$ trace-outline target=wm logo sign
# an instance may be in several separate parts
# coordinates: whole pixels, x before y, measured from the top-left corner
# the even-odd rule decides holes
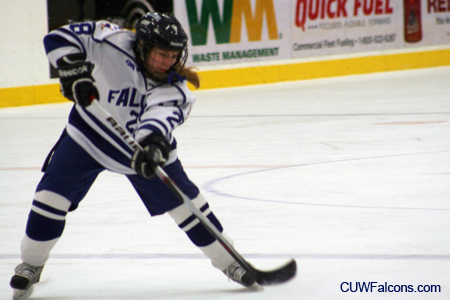
[[[254,15],[252,9],[251,0],[223,0],[223,16],[220,15],[218,0],[202,0],[200,12],[202,14],[199,16],[196,0],[185,0],[186,4],[190,28],[191,38],[193,46],[207,45],[207,36],[210,17],[212,20],[216,42],[217,44],[238,43],[241,41],[241,32],[244,18],[249,42],[260,41],[262,37],[263,23],[264,17],[268,28],[269,39],[274,40],[278,39],[278,33],[274,8],[273,0],[256,0]]]

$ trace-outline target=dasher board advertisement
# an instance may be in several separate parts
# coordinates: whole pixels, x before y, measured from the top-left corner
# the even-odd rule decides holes
[[[421,2],[419,14],[415,13],[418,17],[419,29],[421,32],[421,39],[417,44],[426,45],[441,45],[450,44],[450,0],[407,0],[408,2],[412,2],[411,6],[417,2]]]
[[[338,54],[357,53],[440,45],[450,45],[450,0],[130,0],[126,1],[114,0],[69,0],[65,1],[47,0],[49,31],[71,22],[81,22],[93,20],[106,19],[131,30],[139,18],[149,11],[173,12],[180,21],[189,37],[189,51],[188,64],[194,66],[211,66],[225,64],[247,62],[270,61],[293,58],[305,58]],[[55,70],[51,67],[51,78],[56,76]]]
[[[291,12],[291,18],[293,19],[292,42],[293,57],[303,57],[368,51],[401,48],[403,43],[401,27],[402,3],[397,0],[294,0]]]
[[[334,54],[349,53],[355,53],[367,51],[410,48],[422,46],[443,45],[450,43],[450,0],[403,0],[399,1],[393,0],[295,0],[290,14],[293,19],[292,40],[293,57],[305,57]]]
[[[203,66],[244,62],[275,60],[291,58],[291,24],[289,14],[290,0],[279,1],[275,0],[178,0],[174,6],[175,16],[180,20],[190,39],[189,44],[189,57],[187,63],[194,66]]]

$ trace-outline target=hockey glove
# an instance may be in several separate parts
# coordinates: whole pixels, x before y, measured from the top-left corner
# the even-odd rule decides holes
[[[134,153],[132,158],[131,167],[140,175],[147,179],[153,177],[155,174],[154,168],[159,165],[159,166],[163,166],[166,162],[168,158],[169,154],[172,149],[167,139],[161,135],[156,133],[154,133],[149,135],[139,142],[143,149],[144,150],[137,149]]]
[[[61,89],[63,96],[75,102],[83,107],[90,105],[92,96],[98,99],[99,95],[98,91],[94,84],[94,78],[91,76],[94,65],[91,63],[84,60],[81,53],[67,55],[57,60],[57,70],[59,74]]]

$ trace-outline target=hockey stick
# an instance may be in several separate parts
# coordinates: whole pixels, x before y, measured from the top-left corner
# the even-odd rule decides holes
[[[296,273],[296,263],[294,259],[292,259],[287,263],[281,267],[272,271],[261,271],[256,269],[247,262],[223,236],[221,233],[211,222],[191,201],[189,197],[185,195],[175,183],[160,166],[156,166],[154,170],[156,175],[163,181],[188,208],[200,222],[224,248],[248,273],[257,283],[262,285],[279,283],[284,282],[294,277]],[[104,109],[97,99],[91,98],[91,104],[86,109],[91,111],[94,115],[99,116],[108,122],[114,130],[118,132],[121,138],[134,150],[138,149],[143,150],[141,146],[134,140],[132,136],[128,134],[121,124],[114,119],[109,112]]]

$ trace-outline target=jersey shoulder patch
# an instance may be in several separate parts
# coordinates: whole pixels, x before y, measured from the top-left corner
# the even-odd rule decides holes
[[[95,30],[93,34],[93,37],[95,40],[102,41],[110,37],[119,33],[126,33],[134,35],[133,34],[133,33],[127,30],[116,24],[105,21],[100,21],[95,24]]]

